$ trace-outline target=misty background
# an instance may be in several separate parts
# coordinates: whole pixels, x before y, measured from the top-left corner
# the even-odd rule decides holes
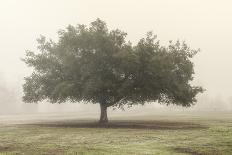
[[[201,48],[201,52],[197,54],[193,60],[195,64],[195,74],[194,85],[202,85],[206,90],[204,93],[198,96],[198,103],[194,106],[188,109],[179,107],[166,107],[163,105],[153,104],[149,104],[143,107],[139,106],[134,107],[126,112],[131,113],[140,112],[173,111],[217,111],[232,110],[232,60],[232,48],[231,44],[232,38],[232,2],[229,0],[174,0],[116,0],[100,0],[96,1],[90,0],[48,0],[50,1],[42,0],[8,0],[6,1],[0,1],[0,97],[0,114],[21,113],[56,112],[83,112],[98,111],[98,105],[69,103],[67,104],[55,104],[45,103],[33,104],[23,103],[21,98],[23,94],[22,89],[22,85],[24,82],[24,77],[30,75],[32,70],[25,65],[21,60],[25,55],[25,50],[29,50],[36,51],[37,44],[35,39],[42,35],[57,41],[57,31],[64,28],[69,25],[84,24],[88,24],[98,18],[104,20],[110,29],[118,28],[128,33],[127,40],[130,40],[133,44],[137,43],[140,38],[144,37],[147,31],[153,31],[164,46],[170,40],[182,40],[187,42],[191,47],[196,49]]]

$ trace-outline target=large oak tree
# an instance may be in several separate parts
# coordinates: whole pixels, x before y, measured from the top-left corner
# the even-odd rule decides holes
[[[186,44],[178,41],[174,43],[170,42],[168,46],[161,46],[155,35],[150,32],[134,46],[125,40],[126,33],[118,29],[109,31],[104,21],[98,19],[87,26],[85,25],[69,26],[64,30],[58,32],[59,40],[55,42],[51,40],[47,41],[45,37],[41,36],[38,40],[38,52],[27,51],[25,59],[23,59],[28,66],[33,67],[34,72],[30,76],[25,78],[23,101],[28,102],[38,102],[44,100],[54,103],[61,103],[67,101],[75,102],[84,101],[95,104],[99,102],[101,111],[100,122],[104,123],[108,121],[107,114],[107,107],[114,107],[120,108],[126,105],[131,106],[137,104],[143,104],[146,102],[154,102],[158,101],[159,103],[180,105],[185,107],[193,105],[196,101],[196,95],[203,90],[201,87],[193,86],[190,83],[193,79],[194,70],[191,58],[199,51],[190,49]]]

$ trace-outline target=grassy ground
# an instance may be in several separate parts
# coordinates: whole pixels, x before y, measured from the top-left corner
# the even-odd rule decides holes
[[[107,154],[118,155],[130,154],[147,155],[155,154],[168,155],[173,155],[177,154],[181,155],[185,154],[200,155],[228,155],[232,154],[232,114],[228,113],[213,113],[209,114],[174,114],[166,115],[138,116],[121,119],[118,117],[111,118],[111,123],[106,126],[101,126],[97,125],[95,120],[78,120],[74,117],[71,119],[58,119],[55,120],[45,119],[51,116],[36,115],[33,120],[19,119],[13,122],[14,118],[6,119],[8,117],[0,117],[0,154],[17,154],[36,155],[42,154],[47,155],[72,154],[109,155]]]

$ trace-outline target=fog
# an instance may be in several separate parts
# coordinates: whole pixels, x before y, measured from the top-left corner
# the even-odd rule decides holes
[[[57,31],[64,28],[69,24],[75,25],[79,23],[82,24],[88,24],[97,18],[100,18],[105,21],[110,29],[118,28],[128,33],[127,39],[135,44],[138,40],[144,36],[146,32],[151,30],[157,35],[162,44],[166,44],[170,40],[176,40],[178,39],[186,41],[191,47],[196,49],[200,48],[201,52],[194,58],[195,68],[195,75],[194,84],[203,86],[206,90],[204,93],[198,96],[198,103],[190,109],[175,107],[167,107],[156,104],[149,104],[142,108],[138,106],[126,111],[131,112],[142,112],[146,111],[153,112],[162,110],[166,111],[177,110],[185,111],[192,110],[200,111],[209,110],[215,111],[220,110],[232,110],[232,71],[232,48],[231,44],[232,36],[232,2],[229,0],[188,0],[142,0],[100,0],[96,1],[90,0],[48,0],[50,1],[42,0],[9,0],[5,1],[0,1],[0,80],[0,114],[18,113],[57,112],[71,112],[90,111],[96,111],[99,105],[87,105],[71,103],[58,105],[53,105],[48,103],[30,104],[21,102],[23,78],[32,72],[20,59],[24,57],[26,50],[36,50],[36,39],[41,34],[53,39],[57,40]]]

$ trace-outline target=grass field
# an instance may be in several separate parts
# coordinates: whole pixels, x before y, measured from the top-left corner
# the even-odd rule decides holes
[[[11,116],[0,116],[0,154],[18,154],[35,155],[39,154],[50,155],[75,154],[106,155],[110,154],[115,155],[122,155],[127,154],[136,155],[151,155],[155,154],[168,155],[182,154],[203,155],[232,155],[232,113],[207,113],[171,114],[167,115],[161,114],[148,115],[144,116],[112,117],[110,123],[106,126],[99,126],[93,118],[81,119],[70,114],[65,118],[65,114],[61,115],[49,115],[43,114],[39,115]]]

